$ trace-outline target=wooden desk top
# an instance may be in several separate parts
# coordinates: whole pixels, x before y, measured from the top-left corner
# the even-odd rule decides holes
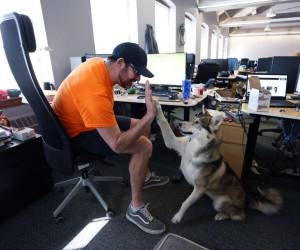
[[[159,103],[162,103],[160,104],[168,106],[187,107],[191,107],[195,106],[199,103],[203,101],[207,96],[206,92],[205,94],[200,97],[190,98],[187,104],[186,104],[180,99],[176,100],[164,101],[159,100]],[[114,101],[117,102],[136,103],[145,103],[145,101],[144,99],[140,99],[136,98],[140,95],[135,94],[131,95],[126,94],[124,95],[115,95],[114,97]]]
[[[205,94],[200,97],[190,98],[187,104],[183,103],[184,102],[180,99],[172,101],[158,101],[163,105],[171,106],[186,107],[191,107],[195,106],[199,103],[203,101],[207,96],[206,92]],[[117,102],[136,103],[143,103],[146,101],[143,99],[137,99],[138,94],[130,95],[126,94],[124,95],[114,95],[114,101]],[[56,90],[43,90],[44,93],[48,101],[51,103],[56,93]]]
[[[269,110],[270,111],[264,112],[259,111],[259,112],[248,109],[248,105],[247,103],[243,103],[241,111],[250,114],[254,114],[264,116],[275,117],[280,118],[284,118],[291,119],[300,120],[300,112],[297,112],[295,108],[274,107],[270,107]]]

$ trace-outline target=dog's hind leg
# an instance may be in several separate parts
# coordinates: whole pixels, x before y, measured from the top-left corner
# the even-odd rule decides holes
[[[236,221],[240,221],[245,219],[245,214],[243,208],[234,206],[234,205],[229,202],[225,202],[217,209],[218,213],[215,216],[215,220],[218,221],[222,220],[229,219]]]
[[[155,100],[155,102],[157,110],[157,114],[156,118],[157,122],[161,129],[163,138],[166,146],[167,147],[174,150],[178,152],[180,156],[182,156],[186,143],[188,139],[187,137],[176,137],[171,128],[162,111],[161,106],[158,101]]]
[[[205,192],[205,188],[201,187],[198,187],[194,186],[194,188],[192,192],[186,200],[182,203],[181,207],[177,213],[176,213],[172,219],[172,222],[175,223],[179,223],[181,220],[183,216],[189,207],[195,203],[204,193]]]

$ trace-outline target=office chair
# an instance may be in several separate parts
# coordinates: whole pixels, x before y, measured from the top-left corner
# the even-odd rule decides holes
[[[44,152],[45,157],[48,164],[52,169],[55,169],[64,174],[73,174],[76,166],[82,176],[55,184],[55,187],[61,187],[73,184],[76,184],[71,191],[53,213],[54,218],[61,220],[60,213],[82,187],[88,188],[94,195],[105,210],[108,217],[112,217],[114,213],[107,205],[94,186],[92,181],[123,181],[123,177],[90,176],[89,172],[92,163],[96,161],[103,161],[103,155],[75,155],[72,151],[68,135],[53,111],[42,91],[36,78],[28,52],[34,52],[36,49],[36,45],[33,27],[31,21],[28,16],[16,13],[11,13],[4,16],[0,25],[4,48],[10,68],[23,94],[31,106],[36,116],[39,125],[43,140]]]
[[[242,58],[240,62],[240,66],[242,66],[246,68],[248,67],[249,59],[247,58]]]
[[[197,73],[195,78],[193,81],[193,83],[202,83],[206,84],[208,80],[213,78],[214,79],[216,78],[220,69],[219,65],[215,63],[200,63],[198,66]]]

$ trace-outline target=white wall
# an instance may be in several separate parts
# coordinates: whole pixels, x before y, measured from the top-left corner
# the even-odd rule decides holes
[[[282,56],[294,56],[300,52],[300,35],[268,35],[266,36],[258,36],[236,37],[230,37],[229,42],[229,52],[228,57],[247,58],[254,60],[256,60],[261,57]]]
[[[87,53],[94,53],[95,49],[93,35],[91,14],[90,7],[90,1],[74,0],[41,0],[42,9],[47,37],[49,47],[52,48],[50,55],[53,70],[54,80],[58,86],[70,72],[70,63],[69,58],[75,56],[81,56]]]
[[[89,0],[41,0],[41,4],[42,8],[46,31],[49,46],[54,50],[50,54],[55,83],[59,85],[70,72],[70,66],[69,57],[81,56],[85,53],[95,53],[92,25],[92,20]],[[183,52],[185,47],[179,44],[178,26],[184,22],[184,13],[189,12],[195,16],[196,20],[196,63],[199,63],[200,57],[200,45],[201,22],[204,21],[210,28],[210,33],[217,22],[217,17],[216,13],[199,13],[194,0],[171,0],[176,6],[176,52]],[[137,0],[138,43],[145,49],[145,34],[146,24],[151,24],[155,30],[155,0]]]

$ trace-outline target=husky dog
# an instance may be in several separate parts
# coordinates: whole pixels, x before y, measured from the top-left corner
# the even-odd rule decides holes
[[[246,194],[240,181],[231,169],[227,165],[220,154],[219,147],[221,143],[221,137],[218,129],[222,122],[224,117],[224,112],[214,111],[214,115],[211,115],[203,108],[202,114],[195,117],[193,121],[181,123],[179,130],[186,136],[180,137],[175,136],[163,114],[160,104],[156,100],[157,114],[157,121],[161,129],[164,141],[167,147],[176,151],[181,157],[181,163],[180,167],[185,178],[194,188],[192,192],[186,200],[182,203],[181,207],[172,219],[172,223],[179,223],[187,209],[194,203],[204,194],[208,195],[212,199],[214,208],[218,212],[215,216],[215,220],[222,220],[226,219],[239,220],[243,220],[245,216],[244,210],[246,202]],[[279,212],[282,204],[282,199],[280,193],[274,189],[264,190],[258,189],[262,199],[258,200],[252,200],[249,204],[251,208],[256,209],[266,214],[273,214]]]

